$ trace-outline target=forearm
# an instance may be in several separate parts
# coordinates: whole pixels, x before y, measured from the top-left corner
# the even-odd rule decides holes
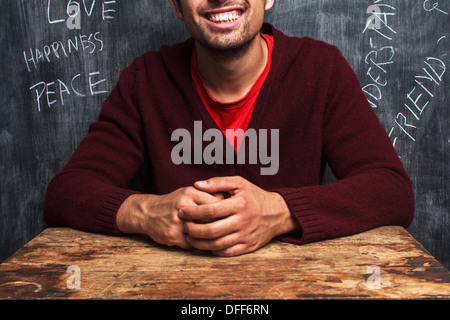
[[[44,203],[44,213],[47,226],[52,227],[69,227],[90,232],[116,235],[121,233],[116,226],[116,214],[118,209],[125,199],[137,192],[120,188],[94,179],[88,174],[84,175],[77,172],[65,171],[59,174],[50,182],[48,186]]]
[[[406,177],[388,169],[379,169],[360,174],[356,176],[338,181],[325,186],[315,186],[299,188],[288,188],[277,190],[282,194],[301,227],[301,237],[295,236],[283,236],[283,240],[300,244],[318,241],[345,236],[361,232],[385,225],[400,225],[406,227],[411,223],[414,215],[414,195],[411,185]]]

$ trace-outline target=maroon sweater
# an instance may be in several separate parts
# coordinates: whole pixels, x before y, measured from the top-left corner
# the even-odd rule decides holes
[[[93,232],[120,235],[116,225],[116,213],[125,199],[136,191],[126,189],[131,180],[145,162],[147,168],[143,193],[164,194],[181,187],[192,185],[195,181],[216,176],[238,175],[267,190],[280,193],[301,226],[301,234],[280,237],[284,240],[300,244],[354,234],[384,225],[400,225],[407,227],[412,221],[414,214],[414,198],[411,183],[386,133],[361,90],[358,79],[338,49],[333,46],[307,38],[289,37],[265,23],[264,32],[274,35],[274,46],[271,70],[260,92],[248,128],[272,130],[279,129],[279,169],[276,175],[261,175],[260,168],[268,166],[261,164],[174,164],[171,158],[171,150],[178,142],[170,140],[173,130],[184,128],[193,133],[194,121],[202,121],[203,130],[217,127],[194,88],[190,76],[190,61],[194,40],[190,39],[183,43],[172,46],[164,46],[157,52],[149,52],[139,57],[122,72],[117,84],[105,102],[98,120],[90,126],[88,135],[82,142],[66,166],[49,184],[45,201],[45,217],[48,226],[66,226]],[[327,162],[338,180],[326,186],[321,184]]]

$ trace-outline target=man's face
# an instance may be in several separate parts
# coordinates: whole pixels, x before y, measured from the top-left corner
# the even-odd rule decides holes
[[[189,32],[195,40],[205,46],[216,50],[233,49],[237,49],[244,46],[249,43],[259,34],[264,18],[264,11],[270,9],[273,4],[273,0],[170,0],[179,18],[182,18]]]

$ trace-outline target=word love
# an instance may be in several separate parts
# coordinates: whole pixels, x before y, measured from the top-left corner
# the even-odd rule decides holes
[[[192,153],[193,155],[193,164],[235,164],[235,150],[238,150],[237,155],[237,164],[246,164],[246,143],[248,143],[248,163],[253,164],[270,165],[267,167],[260,167],[260,175],[275,175],[279,169],[279,129],[271,129],[270,140],[270,154],[269,156],[268,129],[263,129],[257,130],[251,128],[245,131],[241,129],[227,129],[225,136],[221,130],[213,128],[206,130],[203,134],[202,121],[194,121],[194,134],[192,138],[189,130],[180,128],[173,131],[171,137],[171,141],[179,141],[179,143],[173,147],[171,154],[172,162],[177,165],[184,164],[192,164]],[[203,150],[203,142],[211,142],[207,145]]]
[[[76,23],[76,18],[80,18],[83,11],[87,17],[91,17],[96,8],[100,6],[100,2],[101,2],[101,9],[102,20],[114,19],[113,14],[117,11],[112,8],[116,3],[116,1],[100,1],[93,0],[89,1],[84,0],[82,1],[74,1],[72,0],[68,1],[64,11],[66,12],[67,17],[62,16],[58,16],[57,12],[61,12],[61,2],[53,2],[50,0],[48,0],[47,11],[47,19],[50,24],[62,23],[67,21],[68,27],[70,23],[71,24]],[[96,6],[96,2],[98,3]]]

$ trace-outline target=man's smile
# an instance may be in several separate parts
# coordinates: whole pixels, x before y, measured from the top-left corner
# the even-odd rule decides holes
[[[208,25],[218,29],[230,29],[234,27],[238,24],[240,19],[245,13],[245,9],[237,6],[227,6],[229,7],[216,8],[218,9],[205,10],[201,15],[206,21]]]
[[[242,14],[242,10],[231,10],[231,11],[215,13],[211,13],[206,15],[207,19],[210,21],[218,23],[225,22],[232,22],[240,18]]]

